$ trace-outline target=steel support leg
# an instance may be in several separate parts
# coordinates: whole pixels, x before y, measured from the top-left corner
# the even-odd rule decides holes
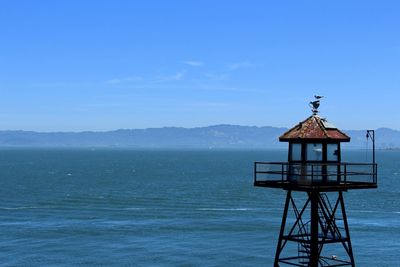
[[[285,202],[285,206],[282,219],[281,228],[278,243],[275,257],[274,266],[275,267],[279,267],[279,260],[280,254],[283,248],[282,247],[283,238],[285,230],[287,216],[290,202],[291,197],[291,193],[290,189],[287,193],[286,201]]]
[[[311,199],[311,248],[310,263],[310,267],[318,267],[319,257],[319,246],[318,242],[319,236],[319,218],[318,209],[319,197],[319,193],[315,191],[312,191],[309,196]]]
[[[343,199],[343,194],[340,190],[339,195],[339,196],[342,212],[344,225],[348,242],[348,252],[350,259],[352,267],[355,267],[355,263],[352,247],[350,236],[349,225],[348,227],[347,217],[345,209],[344,198]]]

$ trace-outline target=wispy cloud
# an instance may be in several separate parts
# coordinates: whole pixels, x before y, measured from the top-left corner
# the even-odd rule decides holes
[[[61,89],[68,88],[82,88],[80,89],[87,88],[97,87],[104,84],[104,82],[84,81],[67,81],[69,82],[63,81],[57,81],[53,82],[43,82],[28,84],[25,86],[44,89],[45,88]]]
[[[107,84],[119,84],[123,83],[139,81],[143,80],[143,78],[139,76],[130,76],[132,77],[117,78],[111,79],[106,81]]]
[[[194,103],[186,104],[193,107],[210,108],[215,108],[226,107],[230,105],[231,104],[226,103],[216,102],[196,102],[198,103]]]
[[[159,76],[157,77],[155,81],[158,82],[178,81],[182,80],[184,78],[186,71],[184,70],[182,71],[181,71],[171,75]]]
[[[220,81],[225,81],[230,79],[230,78],[229,74],[223,73],[208,73],[204,74],[204,76],[211,80]]]
[[[234,70],[246,68],[252,67],[255,65],[247,61],[242,61],[244,62],[239,62],[230,64],[228,65],[228,69],[232,71]]]
[[[205,65],[205,63],[201,61],[197,61],[187,60],[189,61],[184,61],[183,63],[192,67],[200,67]]]

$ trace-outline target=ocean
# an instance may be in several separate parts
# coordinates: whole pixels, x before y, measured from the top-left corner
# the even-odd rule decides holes
[[[286,150],[260,150],[254,151],[176,150],[72,149],[0,149],[0,266],[267,266],[272,267],[285,198],[285,191],[253,187],[253,161],[286,161]],[[354,190],[344,194],[354,253],[357,266],[400,266],[400,155],[400,151],[377,151],[379,189],[373,190]],[[344,160],[362,162],[367,159],[365,151],[343,151]]]

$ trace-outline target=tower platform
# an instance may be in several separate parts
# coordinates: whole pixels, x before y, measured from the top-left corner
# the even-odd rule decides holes
[[[286,190],[301,191],[317,191],[324,192],[345,191],[355,189],[372,189],[377,188],[377,164],[371,163],[302,163],[280,162],[254,162],[254,186],[261,187],[278,188]]]

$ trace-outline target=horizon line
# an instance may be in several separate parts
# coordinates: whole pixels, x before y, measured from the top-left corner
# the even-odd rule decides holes
[[[31,130],[15,129],[17,130],[11,129],[0,129],[0,132],[22,132],[45,133],[89,133],[87,132],[96,133],[103,133],[120,131],[139,130],[162,129],[174,128],[175,129],[185,129],[189,130],[191,129],[208,128],[212,127],[231,126],[236,127],[259,128],[269,128],[284,129],[288,129],[291,127],[279,126],[272,126],[268,125],[262,126],[250,125],[228,124],[220,123],[222,124],[215,124],[204,126],[185,127],[183,126],[162,126],[158,127],[136,128],[120,128],[105,130],[55,130],[45,131]],[[388,127],[378,127],[373,130],[383,130],[385,129],[395,131],[400,131],[399,129],[390,128]],[[370,128],[366,128],[364,129],[346,129],[342,131],[365,131]]]

